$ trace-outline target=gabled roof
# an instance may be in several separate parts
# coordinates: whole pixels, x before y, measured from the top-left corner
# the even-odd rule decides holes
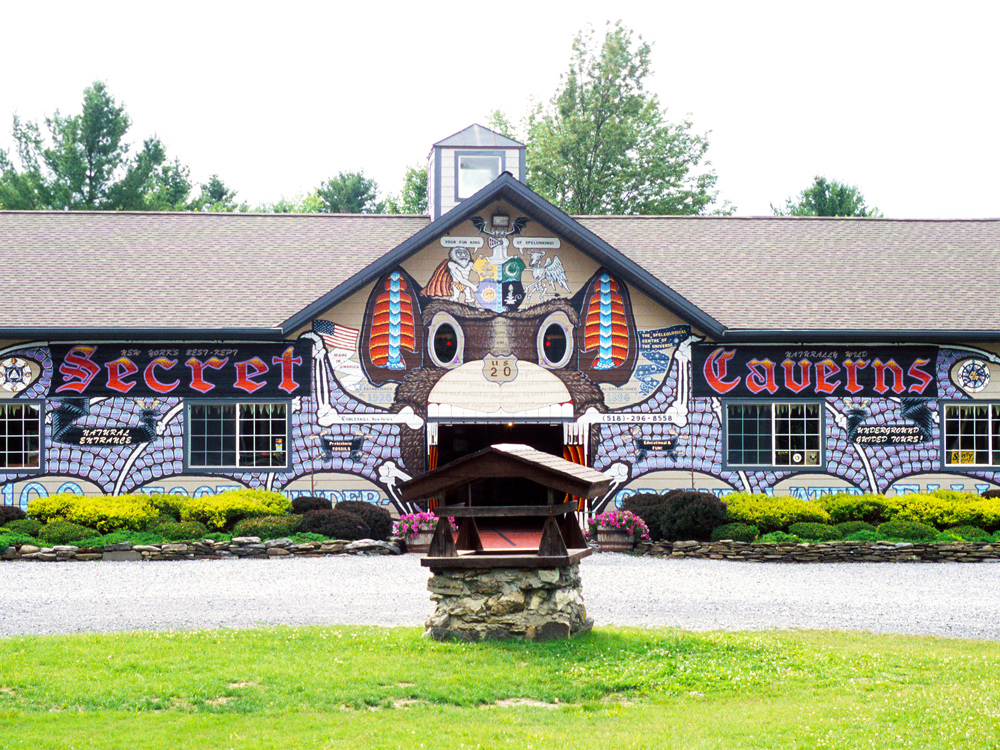
[[[997,270],[1000,266],[1000,220],[925,220],[631,216],[569,217],[506,173],[433,223],[427,216],[77,212],[0,212],[0,300],[0,338],[155,338],[275,339],[287,336],[501,198],[704,333],[720,341],[893,341],[1000,340]]]
[[[591,498],[605,494],[613,481],[609,475],[522,444],[497,444],[451,462],[400,484],[401,497],[407,502],[436,497],[485,479],[507,477],[524,477],[543,486],[578,497]]]
[[[481,147],[504,148],[525,148],[524,144],[518,142],[477,124],[474,124],[434,144],[434,147]]]
[[[692,305],[659,279],[650,274],[585,227],[530,190],[506,171],[497,179],[377,260],[359,273],[343,282],[328,294],[284,323],[284,328],[294,330],[343,299],[364,287],[423,248],[427,243],[463,223],[499,199],[504,200],[603,265],[609,266],[622,278],[653,297],[685,319],[714,334],[721,335],[723,327],[704,311]]]

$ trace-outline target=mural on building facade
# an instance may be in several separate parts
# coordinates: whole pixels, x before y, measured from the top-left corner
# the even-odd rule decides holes
[[[31,497],[58,491],[121,493],[138,491],[201,494],[242,486],[376,502],[404,512],[398,484],[428,468],[428,428],[433,422],[531,420],[566,424],[567,456],[613,475],[614,485],[593,509],[621,502],[631,492],[700,485],[713,491],[786,492],[807,496],[833,491],[882,492],[957,486],[979,490],[1000,483],[1000,473],[988,466],[942,467],[942,402],[1000,398],[1000,356],[980,348],[912,346],[786,348],[769,346],[722,346],[706,342],[687,325],[657,323],[656,315],[638,319],[631,290],[611,268],[590,266],[580,272],[576,251],[552,236],[529,236],[534,225],[519,216],[506,228],[492,228],[478,216],[468,231],[440,238],[422,252],[428,263],[388,269],[350,314],[318,320],[293,343],[214,345],[23,343],[0,350],[0,404],[16,398],[44,405],[44,442],[42,470],[8,470],[0,479],[0,503],[25,505]],[[231,470],[200,474],[185,466],[185,398],[277,398],[288,402],[288,446],[287,471]],[[808,399],[817,403],[822,427],[822,460],[817,465],[759,469],[727,465],[723,437],[727,401]]]

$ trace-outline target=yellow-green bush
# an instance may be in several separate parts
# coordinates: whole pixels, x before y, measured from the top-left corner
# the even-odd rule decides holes
[[[195,520],[200,522],[211,528],[222,529],[231,527],[237,522],[245,518],[273,515],[287,515],[291,509],[291,503],[285,496],[279,493],[252,489],[239,489],[225,492],[219,495],[205,495],[200,497],[187,499],[180,505],[181,521]]]
[[[64,520],[94,529],[106,534],[121,529],[142,531],[154,520],[165,515],[180,521],[196,521],[215,529],[227,528],[245,518],[273,515],[287,515],[292,507],[283,494],[263,490],[239,489],[219,494],[193,498],[177,495],[154,495],[86,496],[64,493],[30,501],[28,511],[29,515],[41,521]]]
[[[158,515],[147,497],[143,495],[97,496],[84,496],[66,493],[30,501],[28,514],[42,521],[61,519],[105,533],[120,529],[141,530],[145,528],[147,522]]]
[[[758,527],[761,534],[787,529],[790,524],[800,522],[830,523],[830,514],[817,503],[786,496],[769,496],[761,494],[733,493],[722,497],[727,507],[727,519],[729,523],[739,522]]]
[[[816,502],[830,514],[831,523],[836,524],[851,522],[863,521],[876,526],[891,519],[894,511],[886,496],[869,494],[857,495],[841,493],[820,497]]]
[[[28,504],[28,515],[44,523],[54,519],[64,518],[68,510],[76,499],[81,496],[70,493],[61,493],[54,495],[30,500]]]
[[[931,493],[916,493],[896,496],[886,499],[892,512],[892,520],[914,521],[933,526],[940,530],[955,526],[975,526],[992,532],[1000,528],[1000,498],[985,498],[977,494],[956,492],[949,490],[938,490]]]
[[[186,495],[170,494],[152,494],[148,496],[150,502],[157,512],[157,516],[168,516],[177,521],[181,521],[182,509],[184,504],[190,501]]]

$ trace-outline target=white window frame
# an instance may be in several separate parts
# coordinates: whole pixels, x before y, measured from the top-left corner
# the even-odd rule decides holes
[[[796,470],[822,470],[825,462],[823,446],[825,442],[823,406],[821,402],[805,401],[776,402],[752,400],[725,402],[725,426],[723,452],[726,466],[738,468]],[[733,426],[738,421],[731,418],[733,407],[750,407],[767,408],[769,412],[767,423],[771,426],[767,436],[770,440],[769,453],[769,462],[754,463],[730,460],[730,442]],[[779,422],[793,419],[803,422],[805,430],[799,435],[789,431],[785,436],[791,439],[803,437],[803,445],[799,447],[780,448],[778,428]],[[813,417],[806,414],[800,417],[778,415],[780,410],[786,409],[790,412],[798,407],[815,407],[816,413]],[[815,432],[808,431],[810,421],[815,423]],[[740,448],[743,454],[755,449]],[[787,461],[778,457],[782,454],[787,454]],[[794,462],[795,454],[800,456],[800,462]],[[816,447],[810,447],[809,442],[814,442]],[[757,436],[765,434],[758,431]],[[757,448],[758,454],[763,449]],[[816,440],[810,441],[810,436]]]
[[[27,472],[37,472],[42,469],[43,451],[43,426],[42,419],[44,412],[43,403],[38,400],[0,400],[0,421],[2,425],[0,432],[0,471],[16,473]],[[21,447],[15,450],[11,449],[10,439],[21,442]],[[24,444],[29,444],[34,441],[34,449],[29,448]],[[33,463],[25,463],[31,456],[35,459]],[[21,428],[15,430],[11,434],[11,427]],[[18,458],[12,463],[11,456]],[[21,414],[14,414],[20,410]]]
[[[458,151],[455,155],[455,199],[459,201],[467,199],[494,180],[505,171],[505,153],[501,151]],[[494,175],[490,169],[491,177],[486,182],[470,190],[471,186],[465,187],[462,177],[463,169],[463,163],[464,159],[488,161],[496,165],[496,171]],[[481,172],[486,170],[470,168],[469,172]]]
[[[185,465],[189,471],[287,471],[290,466],[290,403],[282,400],[271,401],[249,400],[205,401],[197,400],[186,403],[185,438]],[[231,419],[231,432],[201,436],[196,433],[201,423],[210,424],[209,420],[192,415],[194,410],[212,407],[222,409],[233,408],[232,416],[224,414],[213,420],[218,424]],[[249,434],[244,431],[247,421],[258,423],[256,410],[267,407],[280,407],[284,412],[283,416],[271,416],[258,420],[265,425],[278,419],[283,420],[283,426],[279,429],[268,428],[259,433]],[[223,444],[216,450],[194,450],[198,440],[207,440],[213,437],[224,443],[232,440],[232,445]],[[209,463],[206,454],[222,453],[223,463]],[[246,440],[255,441],[252,448],[246,447]],[[233,463],[224,462],[231,452]],[[266,455],[269,463],[261,463],[260,459]],[[274,461],[280,455],[280,464]]]
[[[943,457],[942,466],[960,468],[990,467],[1000,464],[1000,403],[984,401],[962,401],[943,403],[941,438]],[[972,423],[980,419],[985,422],[985,432],[979,432],[974,428],[971,434],[961,431],[956,436],[952,430],[956,422],[951,413],[958,411],[969,411],[984,410],[983,416],[972,414],[964,418]],[[966,450],[969,446],[968,441],[982,438],[985,442],[985,447],[980,451],[973,445],[970,450]],[[973,461],[969,462],[961,460],[961,453],[973,453]],[[985,453],[986,462],[976,460],[975,453]],[[959,440],[958,446],[953,446],[952,441],[954,437]],[[952,461],[958,455],[959,461]]]

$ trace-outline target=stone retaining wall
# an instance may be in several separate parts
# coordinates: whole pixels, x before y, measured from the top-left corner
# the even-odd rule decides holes
[[[707,543],[687,541],[683,542],[642,543],[635,548],[638,553],[649,556],[677,558],[722,559],[742,561],[792,563],[834,562],[1000,562],[1000,544],[978,542],[924,543],[859,542],[843,541],[815,543],[783,543],[777,544],[724,541]]]
[[[969,542],[935,543],[846,542],[759,544],[725,541],[709,543],[687,541],[642,543],[634,549],[638,554],[657,557],[715,559],[762,562],[1000,562],[1000,543]],[[397,542],[332,540],[325,542],[294,543],[289,539],[261,541],[259,537],[238,537],[229,542],[217,542],[209,540],[148,545],[117,544],[99,548],[68,546],[41,547],[24,545],[0,551],[0,560],[31,560],[47,562],[102,560],[170,560],[193,559],[313,557],[342,554],[400,554],[406,549]]]
[[[402,554],[401,546],[394,542],[386,542],[367,539],[355,541],[337,540],[318,542],[293,543],[289,538],[263,541],[258,537],[237,537],[228,542],[219,542],[208,540],[147,545],[133,545],[127,542],[98,548],[84,548],[68,545],[43,548],[24,544],[18,548],[8,547],[0,556],[4,560],[31,560],[51,562],[101,560],[115,560],[119,561],[248,558],[312,557],[341,554]]]

